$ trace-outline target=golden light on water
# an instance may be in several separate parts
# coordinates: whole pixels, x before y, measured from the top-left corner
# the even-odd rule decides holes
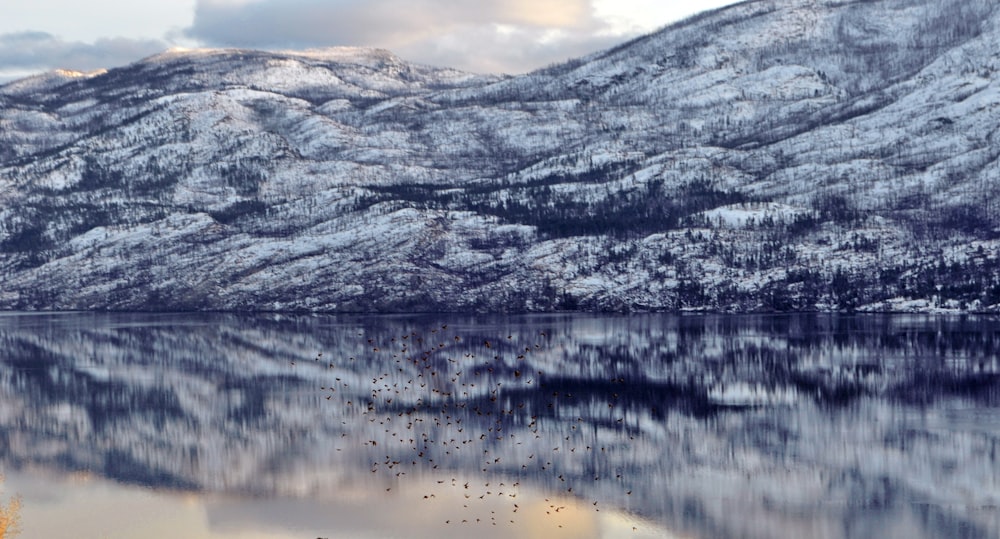
[[[73,530],[74,537],[120,538],[141,536],[148,538],[187,537],[193,539],[293,539],[308,536],[334,539],[397,536],[437,539],[475,535],[478,539],[517,537],[528,539],[620,539],[675,538],[666,530],[611,507],[601,508],[574,497],[507,485],[480,499],[484,491],[466,497],[466,479],[426,476],[396,483],[387,491],[384,484],[352,485],[350,493],[319,492],[312,496],[271,499],[247,498],[231,495],[151,490],[92,477],[87,481],[35,472],[20,472],[11,476],[10,484],[26,493],[23,530],[30,537],[63,537],[67,530]],[[16,499],[4,507],[3,516],[21,517],[21,499]],[[39,485],[58,483],[58,495],[48,494],[31,498],[40,492]],[[0,533],[0,539],[14,536]]]
[[[20,531],[21,513],[21,499],[16,496],[9,499],[6,503],[0,502],[0,539],[6,539],[14,537],[18,535]],[[3,476],[0,476],[0,486],[3,482]]]

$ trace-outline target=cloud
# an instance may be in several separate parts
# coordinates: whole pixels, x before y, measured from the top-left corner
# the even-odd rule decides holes
[[[287,49],[339,46],[371,46],[389,49],[408,60],[476,72],[519,73],[604,49],[667,21],[692,7],[676,1],[648,0],[160,0],[149,3],[159,9],[111,10],[118,0],[95,0],[103,15],[96,21],[84,21],[77,5],[61,0],[41,0],[20,6],[0,22],[0,81],[59,67],[83,71],[127,64],[165,49],[171,45]],[[53,33],[39,32],[2,33],[7,29],[38,27],[42,23]],[[711,7],[734,0],[702,0],[699,7]],[[73,28],[98,28],[94,31],[73,33]],[[132,36],[93,40],[100,35]]]
[[[496,28],[490,25],[462,27],[446,35],[412,44],[395,52],[408,59],[434,65],[452,67],[478,73],[519,73],[581,56],[614,46],[622,40],[617,36],[577,35],[543,29],[519,28]]]
[[[595,17],[590,0],[379,0],[198,0],[193,25],[186,32],[187,37],[209,45],[254,48],[295,48],[358,45],[387,48],[410,60],[482,72],[520,72],[606,47],[614,42],[607,31],[607,23]]]
[[[14,33],[0,34],[0,76],[4,73],[22,73],[60,68],[83,71],[116,66],[132,62],[140,58],[160,52],[168,47],[163,41],[121,38],[99,39],[92,43],[65,41],[45,32],[20,32]]]

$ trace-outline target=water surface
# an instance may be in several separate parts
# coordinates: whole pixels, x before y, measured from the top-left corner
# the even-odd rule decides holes
[[[531,316],[509,317],[419,316],[371,317],[190,315],[10,314],[0,316],[0,469],[6,477],[0,502],[15,493],[21,495],[24,537],[316,538],[321,537],[699,537],[1000,537],[1000,326],[993,318],[889,316]]]

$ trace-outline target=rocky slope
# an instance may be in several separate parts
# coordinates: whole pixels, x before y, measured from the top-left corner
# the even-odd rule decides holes
[[[235,50],[173,51],[100,74],[55,73],[0,86],[0,307],[8,309],[411,310],[522,311],[564,309],[637,310],[712,309],[738,311],[810,309],[925,310],[1000,310],[1000,86],[1000,9],[992,1],[894,0],[760,0],[707,13],[601,53],[519,77],[485,77],[409,64],[384,51],[355,49],[286,53]]]

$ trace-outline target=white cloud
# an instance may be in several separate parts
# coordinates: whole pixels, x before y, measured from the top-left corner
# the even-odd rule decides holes
[[[592,0],[595,17],[607,22],[608,28],[612,33],[620,35],[633,35],[653,31],[668,24],[699,12],[717,8],[735,3],[733,0]]]
[[[398,52],[406,58],[434,65],[453,67],[473,72],[490,73],[517,73],[578,57],[592,52],[610,47],[618,43],[619,38],[594,36],[579,37],[567,32],[558,36],[557,31],[519,27],[499,29],[485,25],[461,28],[435,39],[415,43]]]
[[[141,3],[127,0],[93,0],[83,3],[70,0],[33,0],[29,2],[2,2],[0,22],[0,79],[55,68],[85,70],[126,64],[175,44],[276,49],[349,45],[388,48],[408,60],[481,72],[518,73],[606,48],[633,36],[653,30],[693,12],[729,4],[732,0],[457,0],[149,0]],[[41,29],[45,32],[30,32],[26,29]]]
[[[401,0],[199,0],[193,25],[187,32],[188,37],[217,46],[287,48],[359,45],[387,48],[410,60],[482,72],[520,72],[596,50],[613,43],[606,36],[606,23],[596,18],[589,0]]]
[[[188,32],[190,36],[214,43],[239,44],[299,44],[312,46],[339,43],[355,45],[381,41],[383,45],[413,42],[444,31],[449,31],[461,26],[499,24],[536,28],[586,28],[595,25],[588,0],[471,0],[198,0],[194,22]]]
[[[140,2],[120,0],[52,0],[0,1],[0,83],[52,69],[65,69],[86,71],[123,65],[166,49],[172,44],[167,35],[178,32],[192,23],[195,0],[155,0]]]
[[[137,40],[160,39],[169,32],[187,27],[191,24],[196,0],[86,0],[0,0],[0,34],[25,32],[31,30],[44,31],[66,41],[92,43],[101,38],[123,37]]]
[[[162,41],[121,38],[99,39],[93,43],[67,42],[45,32],[20,32],[0,35],[0,72],[23,74],[36,71],[58,68],[85,71],[128,63],[140,58],[162,51],[167,45]]]
[[[629,37],[653,30],[693,12],[729,4],[734,0],[701,0],[697,2],[669,0],[249,0],[198,0],[193,24],[185,34],[190,38],[215,46],[289,48],[357,45],[387,48],[409,60],[479,72],[521,72],[599,50]]]

